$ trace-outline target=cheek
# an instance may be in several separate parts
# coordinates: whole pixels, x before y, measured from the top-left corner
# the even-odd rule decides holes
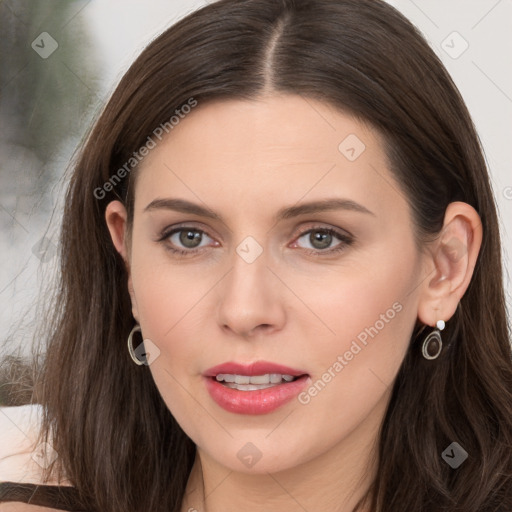
[[[201,357],[208,342],[206,335],[214,329],[211,312],[207,311],[212,289],[219,280],[218,274],[206,265],[181,264],[172,261],[163,249],[145,246],[140,240],[138,247],[134,244],[131,272],[136,305],[144,338],[152,341],[160,350],[159,356],[150,366],[154,380],[169,408],[178,415],[182,406],[191,400],[184,388],[189,388],[190,377],[197,378],[201,370]]]
[[[334,333],[324,329],[324,334],[314,343],[314,348],[305,346],[317,371],[312,384],[299,399],[306,409],[310,407],[312,420],[338,432],[341,424],[348,428],[357,424],[388,394],[405,355],[417,316],[416,296],[413,292],[419,274],[414,253],[411,248],[409,263],[381,257],[374,259],[371,266],[362,264],[350,266],[350,272],[340,273],[336,280],[325,281],[323,287],[315,288],[323,292],[308,293],[309,304],[314,311],[318,311],[322,320]]]
[[[188,313],[199,304],[213,284],[212,273],[201,267],[192,267],[173,262],[163,249],[159,247],[148,246],[147,242],[139,241],[139,246],[134,245],[131,271],[133,288],[136,300],[136,305],[145,337],[163,342],[167,339],[172,339],[174,333],[179,330],[182,323],[188,321]]]
[[[410,298],[405,299],[409,281],[389,267],[386,272],[366,273],[364,279],[358,279],[356,274],[341,281],[338,287],[328,294],[329,300],[322,303],[319,307],[323,317],[335,333],[330,337],[333,342],[328,344],[340,354],[346,354],[347,361],[358,359],[364,351],[386,359],[393,358],[393,354],[401,357],[406,339],[404,328],[412,322],[406,306],[410,303]]]
[[[145,339],[151,340],[159,349],[159,355],[149,367],[155,384],[168,408],[181,425],[187,432],[194,431],[196,425],[201,425],[205,423],[204,415],[191,398],[190,375],[198,372],[198,347],[201,343],[195,343],[202,333],[191,330],[191,322],[201,314],[202,300],[213,284],[211,275],[199,280],[197,273],[191,272],[170,263],[161,254],[156,259],[154,251],[151,255],[140,250],[138,254],[133,254],[132,269],[132,279],[142,331]]]
[[[343,265],[318,278],[314,286],[302,291],[312,309],[329,329],[324,329],[326,344],[339,353],[343,353],[355,347],[351,352],[360,354],[375,346],[385,359],[393,359],[395,355],[402,357],[408,342],[408,334],[416,319],[415,309],[417,298],[414,292],[420,281],[420,262],[412,242],[399,244],[400,238],[396,236],[397,243],[377,243],[371,250],[358,252],[343,261]],[[361,346],[361,352],[357,351],[357,345]],[[351,355],[347,354],[347,359],[354,359]]]

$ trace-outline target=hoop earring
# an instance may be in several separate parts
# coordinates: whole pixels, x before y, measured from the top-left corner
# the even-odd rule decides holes
[[[142,365],[145,363],[142,361],[137,357],[133,348],[132,341],[133,336],[135,332],[141,332],[141,328],[139,324],[136,324],[132,329],[129,335],[128,340],[128,349],[131,359],[138,365]]]
[[[436,325],[436,327],[424,340],[422,346],[422,354],[425,359],[430,360],[436,359],[440,354],[442,350],[443,345],[441,336],[440,332],[445,328],[445,323],[443,320],[439,320]]]

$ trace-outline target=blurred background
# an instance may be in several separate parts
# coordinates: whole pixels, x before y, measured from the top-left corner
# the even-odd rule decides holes
[[[148,2],[128,0],[4,0],[0,4],[0,24],[2,40],[0,60],[0,357],[5,357],[0,369],[0,405],[27,403],[31,391],[28,387],[15,389],[16,382],[29,380],[30,368],[23,360],[31,354],[33,334],[37,331],[45,289],[51,284],[56,272],[56,251],[63,199],[69,165],[93,119],[107,100],[122,75],[147,43],[186,14],[208,3],[204,0],[152,0]],[[509,62],[512,51],[512,1],[506,0],[388,0],[421,30],[452,76],[471,112],[485,151],[501,219],[507,300],[510,313],[512,308],[510,271],[512,264],[512,69]]]

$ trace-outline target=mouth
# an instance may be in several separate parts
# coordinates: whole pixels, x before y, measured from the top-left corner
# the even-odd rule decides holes
[[[211,397],[216,403],[229,412],[244,414],[262,414],[271,412],[293,399],[311,380],[310,375],[305,371],[267,362],[261,361],[246,365],[231,362],[216,366],[204,372],[206,387]]]

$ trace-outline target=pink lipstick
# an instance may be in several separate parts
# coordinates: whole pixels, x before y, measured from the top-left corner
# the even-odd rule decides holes
[[[206,387],[213,400],[220,406],[229,412],[252,415],[270,413],[290,401],[302,391],[311,381],[310,376],[304,371],[277,364],[264,361],[258,361],[248,365],[232,362],[228,362],[211,368],[204,372],[203,376],[205,380]]]

